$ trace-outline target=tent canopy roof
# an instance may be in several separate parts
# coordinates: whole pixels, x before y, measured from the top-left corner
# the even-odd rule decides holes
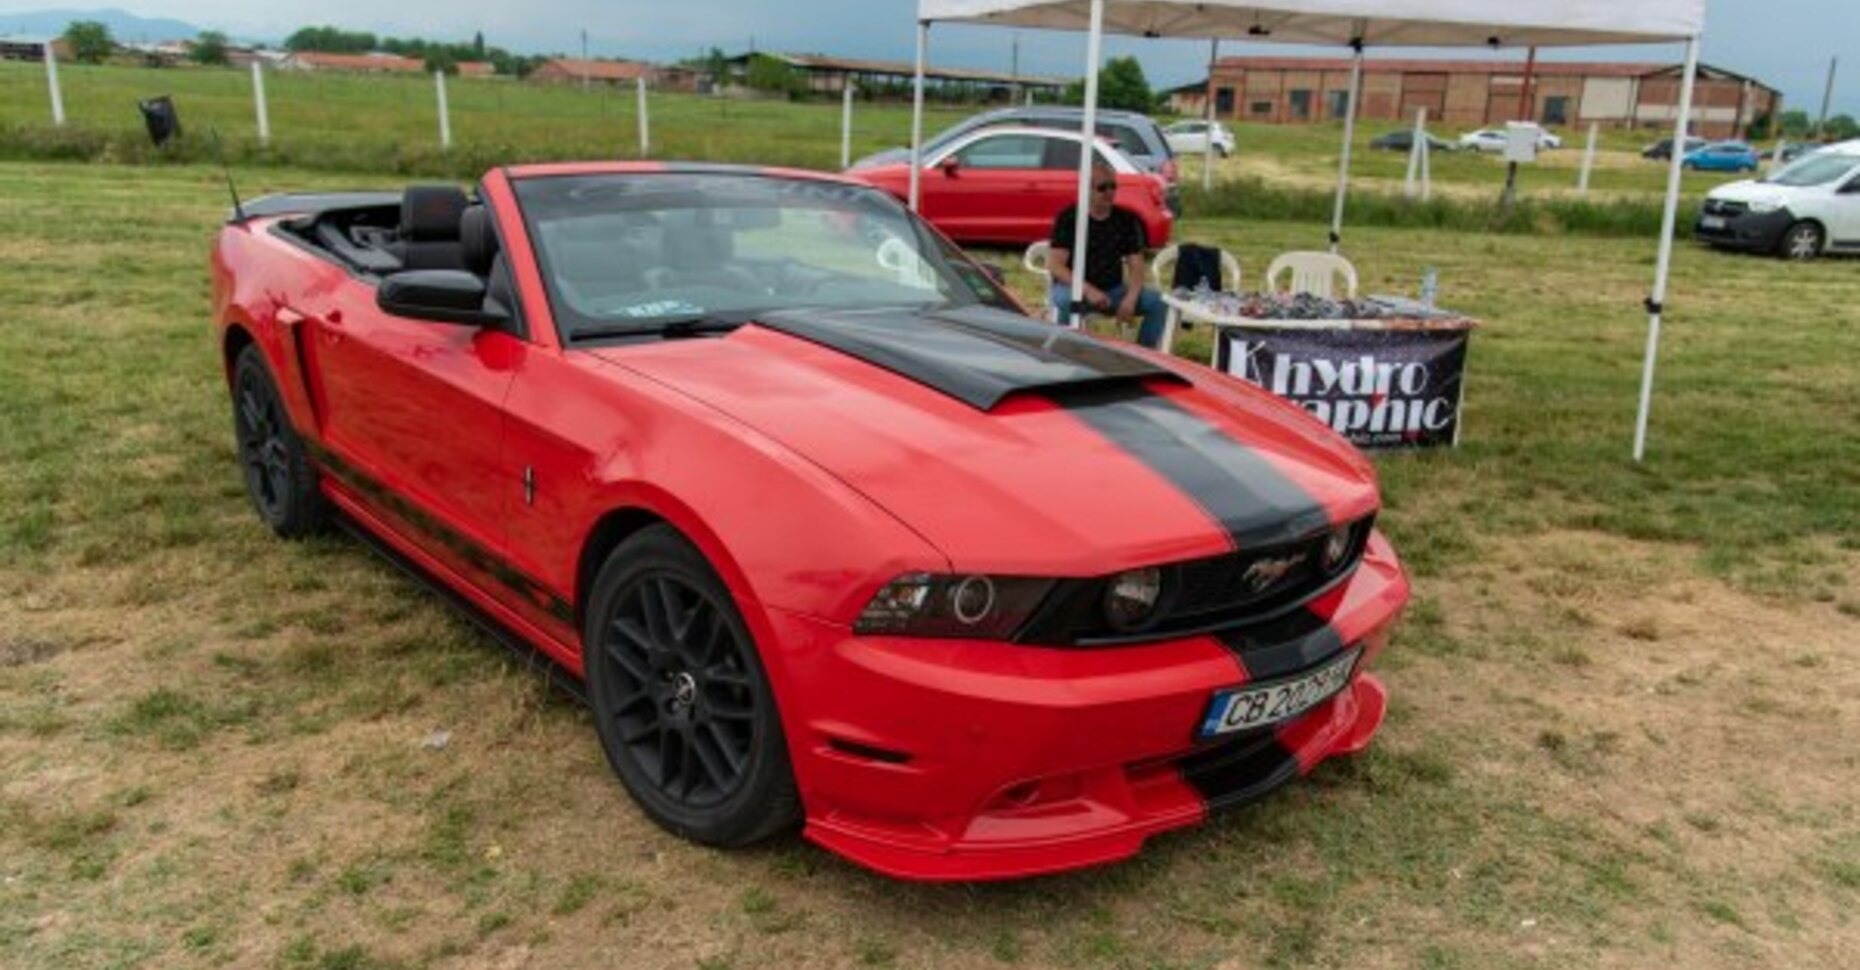
[[[1704,0],[1389,0],[1105,0],[1105,32],[1151,37],[1241,39],[1266,42],[1345,45],[1358,38],[1367,46],[1565,46],[1673,41],[1699,36],[1704,26]],[[1091,0],[918,0],[918,18],[923,21],[956,21],[1036,28],[1088,30]]]

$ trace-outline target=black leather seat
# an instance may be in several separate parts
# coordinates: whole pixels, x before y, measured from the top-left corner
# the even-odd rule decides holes
[[[392,249],[403,270],[443,269],[466,269],[460,238],[462,218],[468,205],[464,192],[452,185],[409,186],[403,194],[398,240]]]

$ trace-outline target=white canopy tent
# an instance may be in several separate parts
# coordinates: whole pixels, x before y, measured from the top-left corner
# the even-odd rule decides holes
[[[913,121],[910,205],[917,208],[921,170],[923,72],[931,23],[959,22],[1088,32],[1083,137],[1094,135],[1102,34],[1106,32],[1154,38],[1242,39],[1259,42],[1350,46],[1355,56],[1331,238],[1333,250],[1340,238],[1364,48],[1470,46],[1508,48],[1685,42],[1686,57],[1674,138],[1677,145],[1686,133],[1704,18],[1703,0],[1370,0],[919,0],[916,92]],[[1669,275],[1683,160],[1677,152],[1671,161],[1654,287],[1647,303],[1650,320],[1633,454],[1636,463],[1643,459],[1658,339]],[[1081,152],[1078,191],[1078,248],[1071,265],[1085,266],[1091,154]]]

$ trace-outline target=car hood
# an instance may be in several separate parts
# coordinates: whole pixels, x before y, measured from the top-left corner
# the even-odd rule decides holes
[[[1781,202],[1793,198],[1802,192],[1801,187],[1785,186],[1754,180],[1741,180],[1716,187],[1709,192],[1707,197],[1715,200],[1748,203],[1763,201],[1768,202]]]
[[[926,537],[958,570],[1030,575],[1085,576],[1284,543],[1373,512],[1378,503],[1373,471],[1355,450],[1298,410],[1249,387],[1000,310],[968,308],[956,310],[813,311],[772,314],[725,336],[592,351],[601,359],[663,384],[732,417],[829,472]]]

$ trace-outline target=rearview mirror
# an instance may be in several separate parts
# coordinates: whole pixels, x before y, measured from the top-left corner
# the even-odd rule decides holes
[[[415,270],[388,276],[377,290],[377,307],[390,314],[408,318],[485,327],[502,325],[508,321],[508,313],[494,302],[486,302],[486,281],[471,273],[460,270]]]

